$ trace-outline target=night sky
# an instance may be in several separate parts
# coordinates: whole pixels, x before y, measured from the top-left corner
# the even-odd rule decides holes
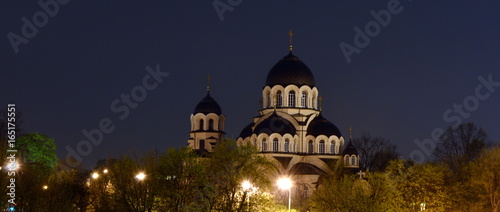
[[[414,141],[430,138],[434,128],[445,128],[458,122],[472,121],[485,130],[492,141],[500,141],[500,38],[500,4],[499,0],[475,1],[445,1],[401,0],[398,6],[396,0],[364,1],[236,1],[216,0],[217,5],[231,9],[222,14],[222,22],[212,1],[59,1],[58,10],[44,17],[43,8],[35,1],[10,1],[3,1],[0,10],[0,106],[5,110],[8,103],[15,103],[18,110],[23,113],[25,131],[45,134],[55,139],[59,157],[65,157],[68,153],[66,146],[76,150],[79,142],[86,139],[81,130],[99,129],[99,121],[108,119],[114,128],[112,132],[104,134],[102,142],[97,146],[93,145],[89,155],[81,158],[85,167],[92,167],[97,160],[133,150],[140,152],[154,149],[163,152],[166,148],[186,146],[190,127],[189,118],[198,102],[206,95],[206,75],[211,74],[211,95],[220,105],[226,117],[226,136],[234,139],[258,112],[261,93],[268,72],[275,63],[288,53],[289,29],[293,30],[294,53],[308,65],[316,79],[316,84],[323,99],[323,115],[337,126],[346,138],[351,125],[355,137],[365,132],[391,139],[405,159],[419,147]],[[388,10],[388,4],[399,9],[389,22],[370,38],[370,42],[351,55],[349,64],[338,44],[342,42],[355,46],[355,26],[364,31],[366,24],[376,20],[369,11]],[[134,91],[140,91],[149,66],[155,71],[157,63],[160,71],[170,73],[153,89],[147,90],[147,95],[127,114],[111,109],[112,102]],[[34,14],[38,19],[38,32],[25,30],[30,38],[23,36],[23,16],[32,23]],[[462,105],[466,101],[462,114],[454,111],[454,104]],[[17,54],[9,38],[17,35]],[[479,78],[494,81],[486,88]],[[150,78],[148,84],[158,83]]]

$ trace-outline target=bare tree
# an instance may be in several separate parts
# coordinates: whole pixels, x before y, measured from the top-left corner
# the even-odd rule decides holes
[[[465,165],[478,157],[483,149],[486,147],[487,135],[482,129],[477,127],[474,123],[471,122],[462,124],[455,128],[451,127],[448,128],[441,137],[434,152],[437,161],[445,164],[456,174],[460,173]]]
[[[384,170],[391,160],[398,159],[400,154],[396,150],[396,146],[390,143],[388,139],[381,137],[373,137],[368,133],[364,132],[361,137],[352,140],[353,144],[357,149],[360,155],[360,167],[368,169],[374,171],[379,171]]]

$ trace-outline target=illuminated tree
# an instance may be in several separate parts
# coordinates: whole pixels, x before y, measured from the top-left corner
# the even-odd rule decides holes
[[[245,145],[237,145],[235,141],[226,139],[218,143],[208,162],[208,175],[210,183],[208,189],[212,195],[207,195],[209,204],[209,211],[247,211],[246,204],[242,204],[247,196],[238,196],[242,194],[241,183],[245,180],[250,181],[254,186],[258,188],[259,192],[268,192],[271,184],[270,177],[276,174],[276,169],[272,163],[262,156],[258,155],[258,151],[254,146],[249,144]],[[258,201],[253,203],[259,205]],[[254,198],[254,201],[258,199]]]
[[[476,188],[477,193],[481,203],[486,203],[489,209],[494,212],[498,212],[500,207],[500,147],[495,147],[485,150],[471,165],[471,175],[470,182],[472,186]]]

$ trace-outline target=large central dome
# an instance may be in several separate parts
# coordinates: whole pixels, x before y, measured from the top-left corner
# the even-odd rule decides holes
[[[270,86],[279,85],[286,86],[290,84],[293,84],[298,86],[307,85],[311,87],[315,87],[315,80],[313,75],[309,68],[299,58],[295,56],[291,52],[276,64],[273,67],[268,74],[266,81],[266,85]]]

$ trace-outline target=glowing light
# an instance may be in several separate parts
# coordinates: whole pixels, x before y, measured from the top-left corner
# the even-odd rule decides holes
[[[46,186],[45,184],[43,187],[44,190],[47,190],[48,188],[47,184]]]
[[[252,186],[250,182],[248,181],[244,181],[242,184],[243,191],[244,189],[245,191],[250,189]]]
[[[108,172],[108,169],[104,169],[103,172],[105,174],[109,173]]]
[[[93,180],[94,179],[97,179],[99,176],[100,175],[96,172],[95,171],[92,175]]]
[[[142,172],[138,173],[135,177],[140,181],[143,181],[141,180],[145,179],[146,175]]]
[[[285,190],[286,190],[291,188],[292,184],[291,180],[288,178],[283,178],[279,179],[277,183],[279,188]]]

